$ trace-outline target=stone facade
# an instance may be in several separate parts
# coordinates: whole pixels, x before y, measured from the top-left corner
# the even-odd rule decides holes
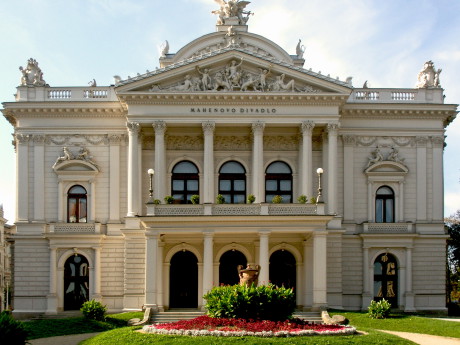
[[[48,86],[35,60],[30,59],[23,82],[17,89],[16,102],[3,103],[3,114],[13,126],[17,159],[17,232],[14,236],[14,309],[17,316],[75,309],[83,299],[100,299],[111,311],[138,310],[145,306],[162,310],[175,307],[203,308],[202,295],[217,284],[238,279],[236,269],[239,264],[260,265],[259,285],[271,281],[295,287],[298,307],[306,309],[332,308],[365,309],[373,298],[387,297],[403,311],[445,310],[445,235],[443,225],[443,156],[444,128],[453,120],[458,106],[443,103],[443,93],[431,62],[420,71],[418,89],[360,89],[352,87],[351,80],[341,81],[301,68],[304,62],[302,46],[297,47],[296,55],[291,55],[264,37],[250,33],[242,10],[227,18],[221,8],[216,32],[200,37],[172,55],[167,44],[160,59],[161,69],[124,80],[117,78],[116,85],[60,88]],[[165,205],[163,199],[171,194],[184,203]],[[282,204],[271,204],[272,193],[284,195]],[[192,194],[199,195],[199,205],[185,202]],[[227,203],[216,204],[217,193],[225,195]],[[36,83],[28,82],[31,72],[40,76]],[[256,197],[254,204],[244,204],[250,193]],[[308,204],[296,202],[300,195],[307,195]],[[321,201],[309,201],[320,193]]]

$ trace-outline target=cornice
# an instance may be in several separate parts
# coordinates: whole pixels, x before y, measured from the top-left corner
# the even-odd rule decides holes
[[[4,115],[7,119],[11,117],[61,117],[65,115],[69,117],[115,117],[126,116],[127,112],[120,106],[116,107],[55,107],[52,108],[48,107],[31,107],[9,107],[6,109],[1,110]]]
[[[445,120],[450,120],[451,118],[456,116],[457,112],[455,107],[435,107],[431,106],[421,107],[413,107],[415,106],[400,108],[389,107],[383,108],[376,107],[356,108],[354,107],[350,109],[347,104],[346,108],[342,108],[341,115],[345,118],[364,118],[368,119],[373,116],[382,119],[416,119],[439,118]]]

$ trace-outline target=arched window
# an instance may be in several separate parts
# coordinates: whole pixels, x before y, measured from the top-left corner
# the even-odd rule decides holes
[[[225,203],[245,203],[246,197],[246,172],[243,166],[239,163],[235,161],[229,161],[222,165],[219,171],[219,192],[225,199]]]
[[[282,203],[292,203],[292,170],[285,162],[277,161],[272,163],[268,166],[266,170],[265,181],[265,202],[272,202],[273,197],[277,195],[283,196]]]
[[[398,291],[398,267],[396,259],[393,255],[387,253],[383,253],[377,257],[374,263],[374,300],[378,301],[385,299],[390,302],[393,307],[397,307],[398,305],[397,301]]]
[[[87,223],[87,192],[85,188],[79,185],[73,185],[69,190],[67,196],[67,222],[72,223]]]
[[[375,206],[375,222],[380,223],[392,223],[395,221],[394,214],[394,192],[389,186],[383,186],[378,189],[376,193]]]
[[[199,193],[199,172],[197,167],[192,162],[188,161],[182,161],[175,165],[172,171],[172,184],[171,188],[172,192],[172,196],[182,204],[191,203],[191,196],[196,194],[197,196]]]

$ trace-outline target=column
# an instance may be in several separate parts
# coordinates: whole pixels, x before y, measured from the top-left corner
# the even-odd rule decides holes
[[[433,169],[432,179],[433,178],[432,184],[433,188],[433,197],[432,204],[433,206],[432,217],[434,221],[443,222],[443,197],[444,199],[443,190],[443,157],[444,137],[442,136],[432,137],[433,163],[432,165]]]
[[[43,200],[45,196],[45,187],[44,189],[45,181],[45,145],[45,135],[33,135],[34,149],[34,213],[34,221],[40,222],[44,222],[45,218],[45,204]]]
[[[157,257],[158,262],[157,267],[157,280],[156,278],[157,286],[157,302],[158,308],[160,311],[164,311],[163,294],[163,285],[164,279],[163,281],[164,269],[163,258],[164,242],[161,241],[161,236],[158,242],[158,253]]]
[[[99,247],[93,247],[94,253],[94,283],[93,294],[92,299],[99,300],[101,300],[102,297],[101,292],[101,248]]]
[[[57,301],[56,286],[57,278],[56,280],[57,270],[57,248],[53,247],[50,247],[50,253],[49,272],[50,276],[49,277],[49,293],[47,297],[47,309],[46,314],[53,314],[57,313]]]
[[[253,142],[253,150],[252,173],[252,189],[254,194],[256,198],[256,202],[265,202],[264,183],[263,158],[263,134],[265,123],[258,121],[252,124]]]
[[[88,217],[88,221],[90,222],[94,222],[96,218],[96,190],[95,181],[96,180],[92,179],[89,181],[90,185],[90,193],[89,197],[90,199],[90,211]]]
[[[362,310],[366,310],[370,303],[373,297],[371,292],[370,281],[370,271],[369,252],[369,248],[364,246],[363,251],[363,284],[362,305]]]
[[[344,206],[344,220],[354,220],[354,154],[355,136],[349,135],[342,136],[344,148],[344,198],[343,202]]]
[[[29,153],[29,143],[30,135],[22,134],[15,134],[16,144],[16,168],[17,180],[16,184],[17,188],[16,215],[17,214],[16,218],[18,222],[24,222],[28,221],[29,217],[29,183],[28,179],[29,171],[29,161],[28,157]]]
[[[327,202],[327,208],[329,214],[337,214],[337,154],[337,136],[339,125],[335,123],[331,123],[327,125],[328,133],[328,179]]]
[[[127,196],[128,202],[127,209],[128,207],[127,217],[133,217],[139,213],[136,207],[138,198],[137,194],[138,178],[138,159],[139,161],[138,152],[138,137],[140,129],[139,123],[133,122],[128,122],[127,125],[129,138],[128,147],[128,187]]]
[[[303,275],[303,303],[305,309],[312,306],[313,301],[312,297],[313,285],[312,283],[313,279],[312,265],[313,261],[312,240],[311,235],[309,238],[303,241],[303,260],[304,264],[303,266],[304,270]]]
[[[120,221],[120,143],[123,135],[109,135],[109,170],[109,223],[119,223]]]
[[[204,231],[203,234],[204,247],[203,254],[203,295],[212,289],[213,283],[213,239],[214,233],[211,231]]]
[[[64,190],[62,178],[58,178],[58,215],[57,213],[58,218],[58,222],[64,222],[65,220],[64,208],[66,207],[66,198],[64,194]]]
[[[154,183],[154,199],[158,199],[162,200],[168,194],[166,186],[166,162],[165,139],[165,134],[167,127],[165,122],[160,120],[154,122],[153,126],[155,133],[155,155],[154,162],[155,166]]]
[[[259,261],[260,269],[258,281],[260,285],[265,285],[269,283],[269,241],[270,231],[266,230],[262,231],[259,231]]]
[[[147,230],[145,236],[146,234],[146,247],[145,270],[145,307],[153,308],[156,311],[158,307],[157,302],[157,281],[156,281],[158,274],[157,270],[158,264],[158,249],[159,231]]]
[[[412,289],[412,247],[407,247],[406,250],[406,267],[405,298],[405,312],[415,312],[414,299],[414,295]]]
[[[300,184],[300,194],[306,195],[309,198],[313,196],[312,168],[312,132],[315,125],[313,121],[304,121],[301,125],[302,140],[302,144],[300,148],[301,155],[300,160],[299,178]]]
[[[313,303],[312,307],[317,310],[327,306],[327,232],[322,230],[318,230],[313,232]]]
[[[427,145],[428,137],[416,137],[416,163],[417,167],[416,172],[416,193],[417,197],[416,216],[417,221],[427,221]]]
[[[204,135],[204,166],[203,170],[204,174],[203,182],[203,203],[213,203],[215,198],[214,185],[214,138],[215,122],[210,121],[202,122],[202,126]]]

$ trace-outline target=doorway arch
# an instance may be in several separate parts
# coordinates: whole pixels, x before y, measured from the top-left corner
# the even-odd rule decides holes
[[[296,284],[296,260],[293,254],[286,250],[282,249],[276,251],[272,253],[270,257],[269,272],[269,279],[272,284],[279,286],[283,286],[287,288],[294,288],[295,292]]]
[[[239,278],[237,269],[238,265],[242,265],[243,267],[247,267],[247,259],[245,255],[241,252],[237,250],[229,250],[223,254],[220,258],[219,271],[219,285],[235,285],[239,283]]]
[[[79,254],[76,254],[69,257],[66,261],[64,267],[64,310],[79,310],[84,302],[89,301],[89,264],[87,258]]]
[[[187,250],[183,250],[174,254],[171,259],[170,264],[169,291],[169,308],[198,308],[198,260],[194,253]]]
[[[398,307],[398,266],[396,258],[392,254],[382,253],[374,260],[374,300],[379,301],[383,299],[387,300],[394,308]]]

